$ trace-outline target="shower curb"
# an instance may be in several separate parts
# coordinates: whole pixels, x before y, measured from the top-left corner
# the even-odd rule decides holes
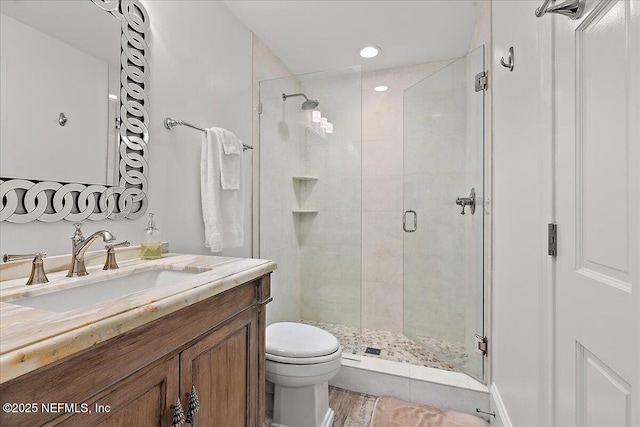
[[[360,361],[343,358],[341,370],[328,384],[344,389],[376,396],[389,396],[408,401],[451,409],[475,415],[477,407],[489,407],[489,389],[485,385],[462,373],[411,365],[404,363],[362,356]]]

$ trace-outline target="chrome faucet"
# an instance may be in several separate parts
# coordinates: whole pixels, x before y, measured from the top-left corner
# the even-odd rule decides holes
[[[72,256],[70,268],[66,276],[68,277],[81,276],[87,275],[84,258],[85,253],[88,248],[98,237],[102,237],[103,241],[107,243],[114,241],[115,237],[110,232],[103,230],[98,231],[86,238],[83,236],[81,228],[83,224],[79,223],[76,223],[74,236],[72,238]]]

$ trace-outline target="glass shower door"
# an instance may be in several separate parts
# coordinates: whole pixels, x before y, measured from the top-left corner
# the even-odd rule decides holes
[[[404,93],[404,278],[404,333],[448,365],[452,365],[478,379],[484,380],[484,356],[476,352],[476,335],[484,336],[483,260],[484,210],[484,91],[475,92],[475,75],[484,70],[484,48],[480,47],[408,89]]]

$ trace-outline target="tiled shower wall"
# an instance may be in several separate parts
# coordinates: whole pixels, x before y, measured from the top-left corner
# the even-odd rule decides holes
[[[307,119],[307,129],[303,139],[299,174],[316,176],[319,180],[296,183],[300,207],[307,209],[318,209],[316,214],[300,214],[297,219],[301,252],[300,274],[301,278],[301,315],[304,320],[333,323],[359,328],[361,321],[360,309],[361,305],[361,130],[361,67],[350,68],[301,77],[301,90],[311,98],[317,98],[320,103],[318,109],[334,126],[334,132],[330,134],[323,133],[318,124],[310,121],[310,112],[304,112]]]

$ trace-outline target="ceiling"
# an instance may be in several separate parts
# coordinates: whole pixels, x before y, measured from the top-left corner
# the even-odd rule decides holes
[[[254,32],[288,67],[295,75],[362,64],[365,71],[390,68],[464,56],[469,47],[479,9],[479,1],[465,0],[361,0],[357,1],[345,0],[225,0],[226,4],[238,18]],[[359,49],[370,45],[379,46],[382,50],[379,56],[370,60],[359,57]]]

